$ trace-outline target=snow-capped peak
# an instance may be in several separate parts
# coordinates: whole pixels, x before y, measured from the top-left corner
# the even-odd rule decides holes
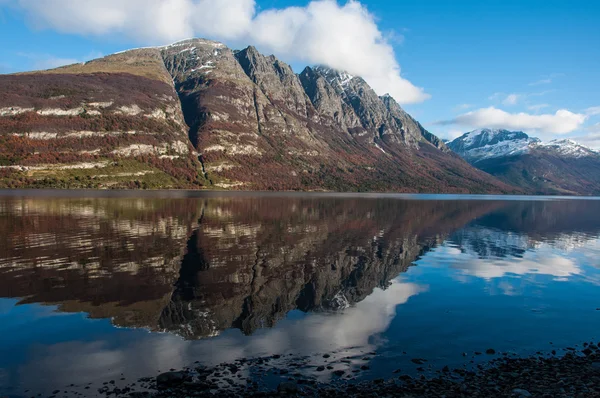
[[[590,148],[580,144],[570,139],[556,139],[550,141],[546,143],[541,143],[540,146],[550,150],[554,151],[563,156],[569,157],[573,157],[578,158],[587,156],[600,155],[600,153]]]
[[[332,68],[321,65],[315,67],[315,70],[322,74],[326,78],[328,82],[334,86],[339,86],[345,88],[348,84],[351,81],[356,77],[344,71],[340,71]]]
[[[553,140],[543,144],[538,138],[530,137],[522,131],[511,131],[500,129],[490,129],[482,128],[467,133],[447,144],[451,149],[472,163],[475,163],[485,159],[512,156],[526,154],[537,148],[546,150],[563,157],[573,157],[578,158],[588,156],[598,156],[600,153],[582,145],[570,139]]]
[[[467,133],[447,144],[451,149],[471,162],[476,162],[485,159],[507,156],[511,156],[530,152],[530,147],[540,141],[536,138],[531,138],[526,134],[520,131],[511,131],[500,129],[478,129]]]

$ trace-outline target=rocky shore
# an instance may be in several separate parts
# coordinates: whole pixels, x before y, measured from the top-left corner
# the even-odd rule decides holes
[[[451,369],[446,366],[440,370],[429,371],[423,367],[416,368],[420,375],[409,375],[398,369],[387,377],[365,381],[356,381],[355,375],[368,369],[368,365],[350,365],[350,360],[332,358],[324,353],[323,358],[329,365],[317,367],[308,373],[301,371],[303,359],[292,356],[283,357],[278,355],[248,360],[244,359],[212,367],[197,366],[163,373],[155,377],[147,377],[120,388],[111,380],[95,391],[86,386],[85,392],[74,393],[80,396],[97,395],[111,397],[142,397],[155,398],[178,397],[264,397],[287,396],[352,397],[494,397],[583,397],[600,397],[600,344],[591,342],[578,349],[569,347],[561,355],[554,351],[525,358],[519,358],[507,353],[497,353],[491,348],[485,353],[495,358],[488,362],[477,365],[470,369]],[[413,364],[426,366],[424,359],[414,358]],[[57,391],[55,395],[60,396],[68,391]],[[323,379],[318,376],[331,376]]]

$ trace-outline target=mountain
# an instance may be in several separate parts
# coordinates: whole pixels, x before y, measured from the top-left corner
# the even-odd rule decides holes
[[[520,131],[480,129],[465,134],[448,143],[448,147],[461,156],[474,166],[492,175],[509,184],[520,187],[529,192],[540,194],[600,195],[600,153],[568,139],[554,140],[545,143]]]
[[[162,47],[135,49],[87,62],[45,71],[0,76],[0,187],[112,188],[202,188],[260,190],[305,190],[439,192],[515,192],[519,191],[472,167],[403,110],[390,95],[378,96],[362,78],[321,66],[306,68],[299,74],[273,56],[262,55],[253,46],[236,52],[217,42],[201,39],[190,39]]]

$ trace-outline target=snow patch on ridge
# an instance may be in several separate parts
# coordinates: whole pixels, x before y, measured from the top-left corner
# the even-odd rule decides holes
[[[564,157],[577,158],[588,156],[598,156],[600,153],[569,139],[552,140],[546,143],[541,142],[538,138],[530,137],[525,133],[518,131],[511,131],[499,129],[478,129],[465,134],[448,144],[450,148],[471,162],[478,162],[482,160],[501,157],[506,157],[530,153],[533,149],[542,149],[553,152],[556,155]]]
[[[570,139],[556,139],[545,143],[541,143],[540,146],[554,151],[565,157],[570,157],[579,158],[589,156],[600,155],[600,152],[594,150],[590,148],[580,144]]]

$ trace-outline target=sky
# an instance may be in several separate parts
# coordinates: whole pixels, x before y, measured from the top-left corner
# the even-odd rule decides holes
[[[167,44],[189,37],[201,37],[221,41],[233,48],[255,45],[262,53],[274,54],[300,72],[305,65],[323,64],[361,76],[381,95],[389,93],[431,132],[443,138],[453,138],[476,128],[504,128],[524,131],[543,140],[570,138],[600,150],[600,22],[600,0],[396,0],[126,0],[0,0],[0,73],[49,68],[96,58],[129,48]]]

